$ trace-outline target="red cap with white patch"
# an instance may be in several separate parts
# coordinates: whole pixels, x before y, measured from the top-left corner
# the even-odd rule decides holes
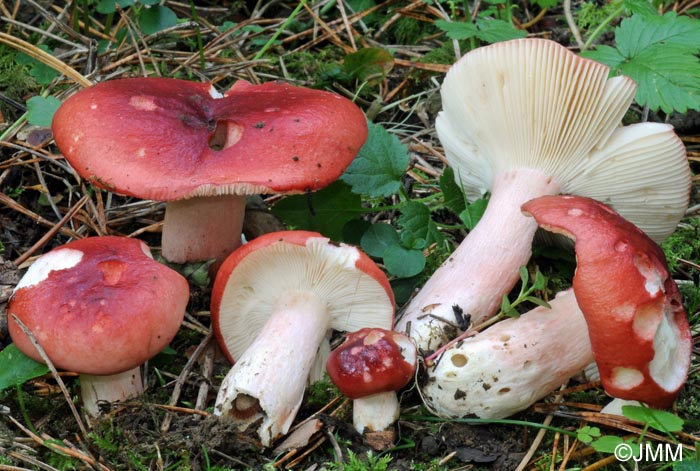
[[[376,328],[364,328],[347,335],[345,341],[331,353],[327,361],[326,368],[330,378],[343,394],[349,398],[356,399],[380,393],[399,390],[411,380],[415,371],[417,362],[417,352],[414,344],[407,336],[393,331]]]
[[[604,204],[589,198],[568,196],[545,196],[530,201],[523,205],[523,211],[533,216],[540,226],[550,231],[563,234],[575,240],[577,267],[573,282],[575,296],[587,322],[593,351],[603,384],[607,392],[616,397],[641,401],[654,406],[665,407],[671,404],[686,380],[689,368],[692,343],[687,317],[677,287],[668,270],[664,253],[646,234]]]

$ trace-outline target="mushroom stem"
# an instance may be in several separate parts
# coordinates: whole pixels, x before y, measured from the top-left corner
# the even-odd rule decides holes
[[[400,409],[396,391],[387,391],[360,398],[353,400],[353,424],[358,433],[362,434],[366,432],[384,431],[398,420]]]
[[[583,370],[594,358],[588,336],[586,323],[573,291],[569,290],[559,293],[549,303],[552,308],[538,307],[520,317],[504,320],[448,349],[427,372],[427,380],[421,389],[424,402],[437,415],[453,417],[475,415],[481,418],[503,418],[525,409]]]
[[[241,195],[218,195],[220,196],[196,197],[167,203],[162,232],[162,254],[169,261],[176,263],[184,263],[214,259],[220,262],[241,244],[241,232],[245,211],[246,197]]]
[[[288,431],[300,406],[309,374],[318,349],[329,327],[326,306],[314,295],[305,291],[288,294],[277,306],[258,336],[237,361],[223,380],[215,405],[215,414],[226,417],[239,424],[242,430],[262,419],[257,433],[265,447],[279,435]]]
[[[459,323],[455,311],[468,315],[473,324],[479,324],[493,315],[500,304],[503,295],[507,294],[518,280],[519,268],[527,263],[531,254],[531,245],[537,226],[521,214],[520,206],[536,196],[556,194],[561,189],[551,175],[536,169],[521,168],[495,174],[492,194],[483,217],[450,257],[439,267],[419,292],[404,309],[394,330],[408,333],[414,340],[419,348],[426,352],[439,348],[468,327]]]
[[[84,408],[91,415],[97,417],[100,413],[99,402],[115,402],[122,401],[136,397],[142,394],[145,391],[139,366],[121,373],[110,375],[92,375],[84,374],[80,375],[81,393]]]

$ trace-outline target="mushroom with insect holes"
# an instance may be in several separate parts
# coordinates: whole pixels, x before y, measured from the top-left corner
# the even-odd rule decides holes
[[[523,204],[523,212],[531,216],[544,229],[567,236],[574,239],[577,265],[572,287],[587,323],[592,347],[604,389],[614,397],[640,401],[656,407],[666,407],[671,404],[687,379],[692,348],[692,342],[687,316],[682,304],[678,288],[669,273],[664,253],[646,234],[604,204],[589,198],[566,196],[543,196]]]
[[[421,395],[428,409],[439,416],[460,417],[475,415],[481,418],[494,419],[507,417],[525,409],[554,390],[573,376],[581,372],[593,359],[586,323],[572,289],[558,293],[548,306],[539,306],[519,317],[506,319],[451,346],[431,364],[427,366],[426,378],[421,387]]]
[[[147,246],[142,241],[122,237],[104,236],[77,240],[56,248],[37,259],[30,267],[15,289],[8,305],[9,332],[16,346],[28,356],[38,361],[43,361],[29,337],[14,320],[15,317],[26,326],[54,365],[59,368],[80,373],[81,393],[85,409],[94,416],[99,413],[99,402],[124,400],[141,394],[144,390],[139,366],[157,354],[173,339],[181,324],[189,297],[188,282],[175,271],[153,260]]]
[[[162,235],[163,256],[169,261],[180,263],[223,258],[240,244],[246,194],[265,193],[301,193],[321,188],[336,180],[354,158],[367,137],[366,119],[360,109],[351,101],[333,93],[273,82],[257,85],[238,80],[223,96],[210,84],[163,78],[130,78],[103,82],[74,94],[63,103],[54,116],[52,127],[56,143],[73,168],[93,184],[116,193],[167,202]]]
[[[408,384],[413,377],[417,366],[417,351],[411,339],[400,333],[377,328],[364,328],[347,335],[343,343],[332,351],[327,361],[326,368],[330,378],[342,393],[353,401],[353,423],[359,434],[386,431],[398,418],[400,410],[396,392]]]
[[[222,264],[213,286],[211,311],[213,327],[219,345],[234,365],[223,380],[216,402],[214,413],[238,423],[243,430],[254,423],[263,446],[267,446],[278,436],[288,431],[301,404],[307,381],[320,379],[330,350],[328,340],[331,330],[353,331],[363,327],[392,328],[394,313],[394,297],[386,276],[376,264],[356,247],[333,243],[318,233],[299,231],[284,231],[264,235],[237,249]]]
[[[609,78],[609,68],[602,64],[578,57],[563,46],[549,40],[529,38],[497,43],[470,51],[449,69],[441,89],[443,109],[437,117],[436,128],[450,165],[455,169],[455,177],[470,201],[491,193],[486,211],[478,224],[403,310],[395,328],[409,333],[421,351],[434,350],[458,335],[455,305],[477,325],[496,313],[503,296],[509,292],[518,279],[518,269],[529,261],[536,223],[520,213],[520,205],[540,195],[566,193],[590,196],[609,204],[640,227],[656,240],[660,240],[672,232],[687,208],[690,185],[690,172],[683,144],[668,124],[646,123],[618,127],[634,95],[635,83],[625,76]]]

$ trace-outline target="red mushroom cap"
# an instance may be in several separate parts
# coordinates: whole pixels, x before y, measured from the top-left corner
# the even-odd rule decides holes
[[[56,367],[85,374],[102,375],[116,374],[134,368],[160,352],[174,337],[181,324],[189,295],[188,282],[175,271],[153,260],[147,245],[136,239],[109,236],[87,238],[71,242],[55,249],[39,258],[29,269],[16,288],[8,305],[8,317],[10,334],[17,347],[28,356],[38,361],[43,361],[28,337],[12,319],[15,315],[29,329]]]
[[[408,337],[397,332],[375,328],[364,328],[347,335],[345,341],[331,353],[327,361],[326,369],[332,381],[344,395],[351,399],[357,399],[383,392],[396,391],[408,384],[415,372],[417,360],[417,352],[414,344]]]
[[[67,99],[55,114],[52,127],[56,142],[66,158],[79,174],[98,186],[117,193],[164,201],[176,200],[193,196],[282,192],[301,192],[320,188],[334,181],[352,161],[367,137],[366,119],[360,109],[350,101],[333,93],[272,82],[256,86],[239,80],[224,96],[219,96],[210,84],[163,78],[131,78],[103,82],[79,92]]]
[[[670,405],[687,378],[691,352],[691,337],[686,313],[683,307],[678,289],[669,273],[664,253],[647,235],[605,205],[589,198],[566,196],[548,196],[534,199],[523,205],[523,211],[533,216],[540,226],[550,231],[563,234],[575,240],[577,267],[573,285],[577,301],[586,319],[593,351],[604,388],[615,397],[641,401],[654,406],[664,407]]]

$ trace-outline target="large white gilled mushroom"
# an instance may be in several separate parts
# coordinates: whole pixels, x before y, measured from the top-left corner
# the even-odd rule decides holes
[[[376,264],[356,247],[334,244],[318,233],[299,231],[286,231],[266,234],[237,249],[222,264],[213,286],[211,312],[214,331],[219,344],[234,365],[223,380],[215,405],[215,413],[239,424],[242,430],[254,424],[263,445],[267,446],[278,436],[288,431],[301,404],[307,382],[321,378],[329,352],[328,337],[331,330],[354,331],[364,327],[392,328],[394,317],[394,297],[386,276]]]
[[[579,57],[555,42],[541,39],[521,39],[494,44],[468,52],[450,69],[442,86],[443,109],[436,120],[436,128],[447,158],[470,201],[491,193],[486,213],[478,224],[403,310],[395,328],[409,333],[422,351],[434,350],[459,334],[456,312],[468,314],[475,325],[491,317],[518,279],[519,268],[528,262],[537,224],[519,212],[523,203],[538,196],[565,193],[589,196],[609,204],[658,242],[671,233],[687,208],[690,185],[690,173],[683,145],[669,125],[649,123],[618,127],[635,93],[635,83],[627,77],[608,78],[609,67]]]
[[[573,282],[573,289],[588,326],[591,344],[603,386],[610,395],[618,398],[635,400],[659,407],[666,407],[671,404],[686,380],[690,364],[692,341],[688,321],[677,286],[669,273],[664,253],[647,235],[604,204],[589,198],[566,196],[547,196],[537,198],[523,205],[523,211],[532,216],[542,228],[573,238],[575,242],[577,267]]]
[[[427,368],[427,379],[421,389],[424,402],[428,408],[438,415],[452,417],[475,415],[481,418],[503,418],[525,409],[549,393],[585,368],[593,359],[586,323],[571,289],[558,294],[550,303],[551,308],[538,307],[519,317],[504,320],[471,337],[466,338],[450,347]]]

